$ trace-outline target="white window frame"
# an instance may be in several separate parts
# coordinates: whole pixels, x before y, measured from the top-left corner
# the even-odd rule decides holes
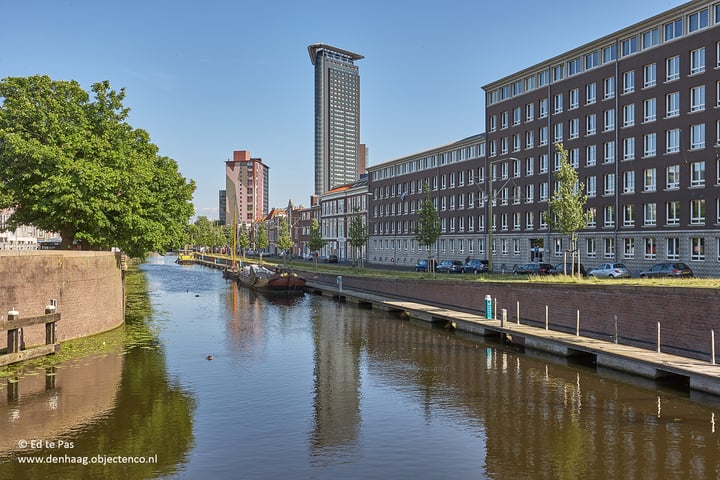
[[[666,82],[669,82],[677,80],[680,78],[680,59],[679,54],[675,56],[669,57],[666,60]]]
[[[657,70],[656,63],[652,63],[644,66],[643,69],[643,87],[646,88],[654,87],[657,82]]]
[[[665,171],[666,175],[666,183],[665,190],[675,190],[679,189],[680,185],[680,169],[679,165],[671,165],[666,167]]]

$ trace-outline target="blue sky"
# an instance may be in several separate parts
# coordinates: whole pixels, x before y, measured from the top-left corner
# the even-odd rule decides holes
[[[125,105],[131,109],[129,124],[148,131],[161,153],[176,160],[183,175],[196,181],[195,214],[218,218],[218,190],[225,188],[224,161],[232,157],[232,150],[247,150],[270,166],[270,205],[283,208],[289,200],[307,206],[313,190],[313,69],[306,48],[312,43],[325,43],[364,55],[358,63],[361,77],[361,141],[368,145],[371,166],[477,134],[485,130],[483,85],[686,2],[675,0],[571,0],[498,2],[450,0],[443,2],[420,0],[307,1],[241,0],[131,0],[113,3],[83,0],[3,0],[0,34],[0,77],[45,74],[56,80],[76,80],[88,91],[92,83],[108,80],[114,89],[126,88]]]

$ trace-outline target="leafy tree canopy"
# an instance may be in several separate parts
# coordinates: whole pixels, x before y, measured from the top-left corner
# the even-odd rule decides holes
[[[311,252],[316,252],[320,250],[326,243],[322,236],[319,223],[317,219],[313,218],[311,222],[310,232],[309,239],[307,243],[308,247]]]
[[[586,227],[587,218],[585,211],[587,196],[584,191],[584,184],[578,180],[578,173],[568,160],[568,151],[559,143],[554,146],[560,155],[560,166],[555,175],[558,185],[558,189],[553,194],[549,202],[550,210],[552,214],[548,219],[551,227],[574,239],[577,231]]]
[[[83,249],[107,249],[115,246],[132,256],[142,257],[149,251],[162,251],[179,246],[185,237],[187,223],[193,213],[192,196],[196,185],[180,174],[175,160],[159,155],[147,132],[132,128],[126,121],[129,110],[122,105],[126,92],[112,90],[108,81],[92,84],[92,97],[74,81],[55,81],[46,76],[9,77],[0,81],[0,198],[0,208],[13,208],[14,212],[8,221],[8,228],[30,225],[61,235],[65,249],[77,242]]]
[[[430,197],[429,186],[425,183],[424,188],[425,198],[422,202],[418,215],[417,228],[415,233],[418,244],[428,248],[434,245],[440,235],[440,218]]]
[[[287,219],[283,219],[280,221],[280,225],[277,243],[277,247],[281,250],[286,254],[291,253],[291,251],[293,244],[289,227]]]

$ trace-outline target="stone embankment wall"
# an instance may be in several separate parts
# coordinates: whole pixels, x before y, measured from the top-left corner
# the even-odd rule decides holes
[[[508,321],[516,322],[517,302],[520,302],[520,322],[544,328],[547,305],[550,329],[574,333],[579,309],[581,335],[611,341],[615,340],[616,317],[618,342],[656,350],[659,321],[662,351],[687,357],[711,360],[711,331],[715,330],[720,345],[720,292],[714,289],[677,287],[625,286],[607,281],[587,284],[496,282],[478,282],[423,279],[384,279],[357,277],[343,275],[343,288],[361,290],[390,297],[396,297],[478,313],[484,313],[484,299],[487,294],[497,301],[497,312],[506,309]],[[307,272],[308,280],[336,285],[337,276]]]
[[[61,320],[57,325],[57,339],[61,341],[87,336],[110,330],[124,323],[124,296],[120,254],[108,252],[67,251],[48,250],[19,252],[7,251],[0,253],[0,321],[6,321],[8,310],[17,310],[21,318],[42,315],[51,299],[57,299],[57,312],[61,313]],[[24,338],[26,346],[45,344],[45,333],[43,324],[25,329]],[[0,337],[0,349],[5,347],[5,341]]]

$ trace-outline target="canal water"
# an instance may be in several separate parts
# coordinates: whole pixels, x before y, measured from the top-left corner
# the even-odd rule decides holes
[[[85,478],[124,479],[349,479],[372,478],[413,479],[602,479],[615,478],[720,479],[720,406],[713,397],[695,396],[642,380],[527,352],[519,352],[473,338],[319,296],[267,299],[224,280],[218,270],[173,264],[173,258],[154,257],[139,268],[148,292],[128,299],[129,334],[142,337],[131,345],[48,368],[29,369],[16,378],[0,378],[0,479]],[[140,322],[142,334],[132,333]]]

